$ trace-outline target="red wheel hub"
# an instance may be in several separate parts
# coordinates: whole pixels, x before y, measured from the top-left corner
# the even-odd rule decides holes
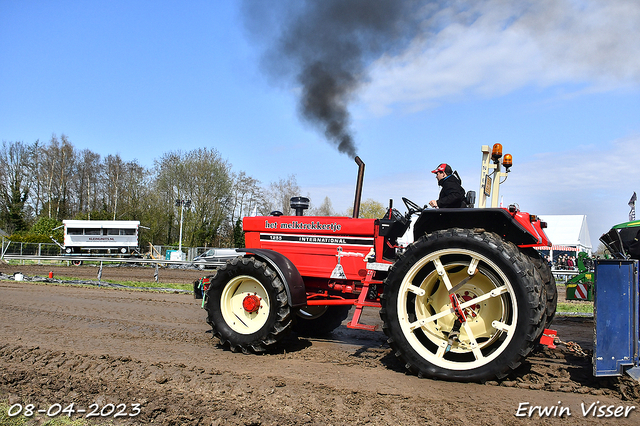
[[[247,295],[243,300],[242,305],[245,310],[249,313],[254,313],[259,311],[261,300],[257,295],[253,294],[254,295]]]
[[[475,304],[470,306],[465,309],[465,313],[467,316],[476,317],[480,307],[478,304]],[[469,292],[470,291],[465,291],[464,295],[457,294],[458,297],[466,302],[473,299],[474,298],[478,296]]]

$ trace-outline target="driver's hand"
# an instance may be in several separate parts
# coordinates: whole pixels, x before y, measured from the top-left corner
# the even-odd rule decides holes
[[[438,208],[437,201],[438,200],[431,200],[429,203],[430,206],[434,208]]]

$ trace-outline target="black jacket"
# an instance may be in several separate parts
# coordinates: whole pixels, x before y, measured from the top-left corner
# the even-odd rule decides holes
[[[465,191],[462,187],[460,182],[455,175],[450,175],[442,179],[437,183],[442,187],[437,203],[439,208],[455,208],[466,207],[466,203],[464,202],[465,196]]]

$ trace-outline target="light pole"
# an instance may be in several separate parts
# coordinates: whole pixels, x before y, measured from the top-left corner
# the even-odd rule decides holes
[[[182,255],[182,249],[181,251],[182,243],[182,237],[183,217],[183,213],[185,205],[188,209],[189,208],[191,204],[191,200],[176,200],[176,201],[175,205],[181,207],[180,223],[179,244],[179,250],[181,257]]]

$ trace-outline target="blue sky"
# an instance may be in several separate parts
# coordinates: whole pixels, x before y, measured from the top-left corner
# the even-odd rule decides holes
[[[630,196],[640,188],[640,3],[636,0],[542,0],[527,2],[490,0],[473,2],[451,1],[455,6],[424,14],[424,22],[401,47],[366,58],[364,81],[349,97],[350,129],[359,155],[366,162],[364,197],[398,206],[403,195],[423,205],[437,196],[438,188],[429,170],[446,161],[461,174],[465,189],[479,191],[481,145],[499,143],[514,157],[514,167],[501,191],[505,204],[518,203],[523,210],[539,214],[586,214],[594,249],[599,236],[615,224],[628,220]],[[163,152],[215,147],[237,172],[242,171],[266,184],[294,174],[303,191],[317,206],[328,195],[336,210],[343,211],[352,205],[357,168],[353,160],[325,140],[323,133],[300,118],[297,107],[301,88],[293,81],[271,79],[263,66],[264,55],[274,39],[289,26],[287,13],[270,15],[271,36],[251,34],[240,1],[23,1],[0,0],[0,139],[4,141],[48,141],[53,134],[65,134],[77,149],[88,148],[104,156],[115,153],[150,167]]]

